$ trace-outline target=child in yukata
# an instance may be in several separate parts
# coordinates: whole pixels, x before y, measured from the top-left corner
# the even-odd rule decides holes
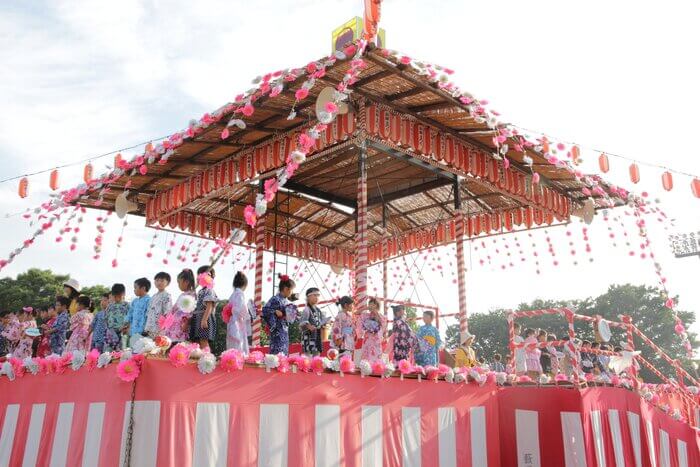
[[[303,309],[300,320],[300,327],[302,331],[302,352],[307,355],[314,356],[318,355],[323,351],[321,335],[322,330],[329,320],[317,306],[320,296],[320,289],[313,287],[306,290],[306,307]]]
[[[438,351],[441,345],[441,339],[438,329],[432,325],[434,314],[431,310],[423,312],[423,320],[424,324],[418,329],[417,336],[417,348],[415,356],[416,364],[423,366],[438,366]]]
[[[341,308],[336,316],[331,333],[332,334],[333,346],[338,352],[338,358],[346,355],[352,357],[355,346],[355,319],[353,315],[353,306],[354,302],[352,298],[348,296],[343,296],[336,304]]]
[[[457,368],[467,367],[471,368],[477,365],[476,353],[472,347],[475,337],[467,331],[460,333],[460,337],[461,345],[457,349],[455,353],[455,360],[454,367]]]
[[[196,285],[193,271],[190,269],[184,269],[177,275],[177,283],[181,293],[176,302],[169,313],[159,320],[159,327],[161,333],[171,339],[172,343],[176,343],[188,340],[190,327],[190,320],[195,306],[196,296],[195,289]]]
[[[240,351],[246,356],[249,352],[248,338],[247,340],[250,316],[245,298],[245,292],[248,283],[247,277],[239,270],[234,277],[233,282],[233,286],[234,290],[228,301],[231,308],[231,314],[227,326],[227,331],[226,344],[227,349],[235,349]]]
[[[542,372],[542,367],[540,362],[541,350],[535,346],[538,342],[535,329],[527,328],[524,333],[526,347],[525,348],[525,353],[527,372],[528,376],[534,380],[538,378]]]
[[[36,322],[33,315],[33,309],[30,307],[24,307],[19,315],[19,339],[17,345],[12,353],[13,357],[20,359],[23,359],[28,357],[32,357],[32,346],[35,336],[27,334],[27,330],[31,328],[36,328]]]
[[[405,305],[396,305],[391,307],[394,315],[394,319],[391,338],[392,346],[392,361],[397,362],[404,360],[410,360],[411,353],[416,343],[416,336],[408,324],[405,319]]]
[[[77,312],[70,317],[70,324],[71,334],[66,345],[65,352],[79,351],[88,352],[91,343],[89,338],[91,326],[93,320],[93,316],[90,311],[91,301],[89,297],[82,295],[77,298]]]
[[[136,341],[140,339],[145,332],[146,317],[151,297],[148,294],[151,287],[151,282],[146,278],[139,278],[134,283],[134,293],[136,297],[131,303],[125,318],[125,324],[121,331],[129,334],[129,346],[133,347]]]
[[[381,314],[379,302],[374,298],[370,298],[368,303],[369,311],[360,317],[360,328],[357,333],[363,338],[361,350],[361,359],[372,363],[382,359],[383,352],[382,345],[387,326],[387,319]]]
[[[154,283],[157,291],[150,299],[147,311],[147,315],[145,327],[145,331],[149,337],[153,338],[157,336],[159,331],[159,319],[171,311],[172,307],[172,299],[170,294],[166,289],[169,285],[171,281],[171,276],[165,272],[158,272],[154,278]]]
[[[106,315],[106,311],[110,303],[111,294],[105,292],[100,299],[100,309],[94,315],[90,330],[92,335],[90,349],[96,349],[101,352],[103,352],[104,348],[107,329]]]
[[[65,348],[66,336],[70,323],[69,307],[72,300],[65,296],[60,296],[56,298],[55,308],[56,314],[56,318],[51,327],[46,332],[49,336],[49,340],[51,348],[51,353],[58,355],[62,355]]]
[[[123,284],[117,283],[112,286],[111,292],[112,300],[106,311],[106,322],[107,326],[104,344],[104,351],[115,351],[121,349],[121,333],[125,323],[125,319],[129,309],[129,304],[124,300],[126,289]]]
[[[4,356],[7,354],[12,354],[20,339],[20,323],[16,313],[10,313],[3,318],[4,322],[2,326],[2,335],[5,342],[5,348],[4,353],[0,356]]]
[[[290,323],[296,320],[296,306],[291,302],[296,298],[294,294],[295,282],[286,275],[280,275],[278,287],[278,294],[274,296],[263,306],[262,313],[263,318],[270,330],[270,353],[275,354],[282,353],[287,355],[289,351],[289,336],[288,327]]]
[[[524,347],[516,347],[514,351],[514,361],[515,371],[517,375],[523,375],[527,372],[526,353]],[[521,335],[522,327],[518,322],[514,326],[514,344],[520,344],[524,343],[524,339]]]

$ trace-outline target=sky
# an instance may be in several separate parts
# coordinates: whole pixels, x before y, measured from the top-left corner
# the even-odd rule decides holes
[[[250,87],[253,77],[282,68],[299,66],[330,53],[332,29],[363,12],[361,0],[151,2],[124,0],[117,2],[59,1],[1,2],[0,7],[0,109],[0,159],[3,179],[78,161],[167,135],[185,127],[190,119],[217,108]],[[619,1],[557,2],[492,1],[488,2],[385,0],[380,26],[386,30],[387,46],[410,56],[457,70],[452,81],[499,110],[504,120],[582,146],[583,169],[596,174],[598,150],[700,176],[700,155],[693,139],[700,100],[700,69],[695,58],[700,32],[695,23],[700,7],[688,1],[644,2]],[[613,220],[616,248],[600,214],[590,228],[592,255],[582,254],[581,224],[556,229],[468,243],[468,312],[511,307],[536,299],[584,298],[602,293],[613,283],[657,284],[652,261],[639,258],[639,239],[631,219],[618,209],[632,246],[624,246],[623,227]],[[159,236],[152,261],[145,258],[153,231],[144,227],[143,218],[129,218],[117,269],[110,266],[121,224],[114,219],[108,224],[103,259],[94,262],[91,251],[98,212],[86,214],[77,251],[69,252],[67,239],[57,244],[53,234],[41,239],[1,273],[11,276],[35,266],[73,275],[84,285],[125,282],[166,269],[174,275],[184,265],[172,257],[166,267],[162,262],[170,237]],[[607,179],[638,192],[646,191],[675,222],[663,224],[650,220],[653,251],[663,269],[670,294],[680,296],[680,308],[699,312],[698,273],[700,258],[675,259],[670,253],[667,237],[670,233],[700,231],[700,200],[692,196],[689,177],[676,175],[674,191],[664,193],[660,180],[662,170],[641,165],[642,182],[632,187],[627,174],[628,160],[613,158]],[[457,312],[457,291],[448,272],[451,249],[406,260],[423,268],[423,280],[399,290],[394,274],[405,276],[403,262],[392,263],[392,297],[437,304],[443,314]],[[0,257],[4,257],[33,232],[19,213],[48,199],[48,174],[30,177],[30,196],[22,201],[17,195],[17,180],[0,184]],[[219,267],[216,291],[228,297],[234,271],[246,262],[247,252],[234,264],[228,260]],[[79,184],[83,165],[61,170],[61,187]],[[332,278],[325,293],[348,293],[346,283]],[[548,257],[546,237],[556,246],[559,267]],[[93,161],[97,174],[113,159],[109,157]],[[572,237],[578,250],[575,258],[568,253]],[[506,250],[518,258],[510,268]],[[371,272],[372,288],[378,284],[377,271]],[[176,237],[176,249],[189,240]],[[532,252],[538,252],[540,275]],[[300,284],[312,276],[309,268]],[[322,267],[317,278],[328,276]]]

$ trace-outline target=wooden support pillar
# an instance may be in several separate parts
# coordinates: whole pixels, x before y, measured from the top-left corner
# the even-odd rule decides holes
[[[262,216],[257,219],[255,230],[255,268],[254,301],[257,311],[257,316],[252,325],[252,347],[258,347],[261,345],[262,315],[263,298],[262,296],[263,284],[263,261],[265,237],[265,218]],[[259,191],[262,193],[264,189],[263,181],[261,179],[259,187]]]
[[[367,144],[364,139],[358,143],[359,150],[358,165],[358,185],[356,219],[356,246],[355,269],[354,279],[355,283],[355,306],[360,313],[368,311],[367,281],[368,263],[367,224]]]
[[[462,206],[461,193],[459,187],[459,180],[455,177],[454,188],[455,197],[454,202],[455,210],[457,211],[455,220],[456,232],[456,251],[458,290],[459,315],[460,333],[468,332],[468,316],[466,296],[465,257],[464,259],[464,238],[465,230],[464,217],[461,211]]]

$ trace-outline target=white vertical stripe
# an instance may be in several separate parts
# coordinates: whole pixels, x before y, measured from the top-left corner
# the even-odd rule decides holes
[[[541,465],[540,456],[539,436],[538,415],[538,411],[516,410],[516,437],[518,460],[518,466],[538,467]]]
[[[193,455],[192,465],[223,466],[227,466],[227,455],[229,420],[229,403],[197,403],[196,410],[195,429]]]
[[[100,451],[101,439],[106,403],[102,402],[90,403],[88,413],[82,463],[84,467],[89,467],[98,465]]]
[[[646,421],[646,429],[648,449],[649,456],[651,467],[657,467],[654,431],[653,426],[651,421]]]
[[[340,433],[340,405],[315,405],[315,463],[316,467],[340,467],[341,463],[341,459],[340,448],[341,444]]]
[[[632,442],[633,452],[635,460],[635,467],[642,467],[641,437],[640,426],[640,419],[639,415],[633,412],[628,411],[627,414],[629,428]]]
[[[67,455],[68,445],[70,437],[74,404],[72,403],[61,403],[59,406],[58,416],[54,433],[54,438],[52,448],[50,466],[53,467],[65,466],[67,461]]]
[[[669,437],[668,433],[663,430],[659,430],[660,434],[660,451],[659,455],[660,457],[660,467],[671,467],[670,456],[670,446]]]
[[[25,448],[23,463],[23,467],[35,467],[38,454],[39,445],[41,438],[46,404],[34,404],[32,407],[31,416]]]
[[[382,466],[383,448],[382,438],[383,434],[382,413],[382,406],[362,406],[362,420],[361,424],[362,438],[362,466],[367,467]]]
[[[602,423],[600,411],[591,411],[591,421],[596,458],[598,467],[606,467],[606,461],[604,444],[603,439]]]
[[[608,412],[608,419],[612,437],[615,462],[617,467],[625,467],[624,452],[619,415],[618,411],[614,409],[610,409]]]
[[[157,451],[160,416],[160,401],[136,401],[134,404],[134,418],[133,431],[131,445],[131,465],[136,465],[140,467],[151,466],[155,466],[157,457]],[[130,418],[131,401],[128,401],[125,406],[124,420],[121,444],[120,465],[124,465],[124,460],[126,453],[126,443]]]
[[[258,462],[259,467],[286,467],[288,462],[289,426],[289,408],[287,404],[261,404],[260,407]]]
[[[9,461],[13,445],[17,420],[19,411],[19,404],[11,404],[6,406],[5,412],[5,416],[2,429],[0,436],[0,466],[4,466],[9,465]]]
[[[438,408],[439,462],[440,467],[456,467],[457,464],[456,459],[456,415],[454,407]]]
[[[688,462],[687,447],[686,442],[681,440],[677,440],[678,458],[678,463],[679,467],[688,467]]]
[[[471,450],[472,467],[488,467],[487,451],[486,432],[485,407],[480,406],[470,408],[470,430],[471,434],[470,439],[471,445],[470,452]]]
[[[560,412],[562,426],[562,430],[565,458],[565,467],[587,467],[586,455],[581,417],[580,412]]]
[[[421,467],[421,409],[416,407],[402,407],[402,467]]]

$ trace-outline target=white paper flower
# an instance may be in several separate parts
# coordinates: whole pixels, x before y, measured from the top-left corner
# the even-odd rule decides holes
[[[85,361],[86,357],[85,352],[80,350],[77,350],[72,352],[71,368],[75,371],[76,371],[81,368]]]
[[[478,377],[480,376],[479,372],[473,369],[469,370],[468,374],[470,378],[476,381],[478,381]]]
[[[183,295],[178,298],[176,304],[177,308],[188,314],[195,310],[196,302],[192,296],[188,295]]]
[[[256,215],[259,217],[263,216],[266,213],[267,207],[266,201],[262,195],[258,195],[258,198],[256,199],[255,208]]]
[[[366,360],[361,360],[358,366],[360,371],[361,375],[366,376],[372,374],[372,368],[370,363]]]
[[[680,420],[682,416],[680,411],[677,407],[676,409],[674,409],[671,415],[674,420]]]
[[[279,359],[277,355],[271,354],[266,354],[263,361],[266,368],[269,369],[277,368],[279,365]]]
[[[392,376],[396,369],[395,365],[391,362],[389,362],[385,364],[385,368],[384,375],[386,377],[390,377]]]
[[[111,353],[109,352],[103,352],[98,358],[97,367],[100,368],[106,367],[107,365],[111,363],[112,357]]]
[[[305,155],[302,151],[296,150],[292,152],[290,156],[292,161],[297,164],[301,164],[305,162],[306,158],[306,153]]]
[[[158,349],[155,343],[151,338],[147,337],[140,337],[133,345],[133,352],[137,354],[145,354],[154,353]]]
[[[517,377],[517,375],[513,374],[507,374],[506,377],[506,381],[512,384],[516,381]],[[499,379],[497,374],[497,380]]]
[[[132,358],[133,354],[131,349],[127,348],[123,350],[120,357],[120,362],[128,360]]]
[[[687,386],[687,390],[692,394],[697,395],[700,391],[698,387],[696,386]]]
[[[204,353],[204,351],[200,348],[198,344],[194,344],[191,348],[190,353],[190,358],[198,359],[201,358]]]
[[[9,361],[4,361],[0,370],[0,374],[4,374],[10,381],[14,381],[15,377],[14,370],[11,363]]]
[[[452,383],[455,381],[455,374],[453,369],[449,369],[447,373],[445,375],[445,381]]]
[[[208,374],[214,371],[216,367],[216,358],[213,354],[206,352],[199,358],[197,366],[200,373],[204,374]]]
[[[453,379],[454,383],[462,383],[466,382],[466,378],[464,374],[462,373],[456,373]]]
[[[23,364],[26,370],[33,375],[37,375],[39,371],[39,366],[35,360],[30,357],[26,357],[23,362]]]
[[[550,379],[549,376],[545,374],[541,374],[539,377],[539,384],[548,384]]]

